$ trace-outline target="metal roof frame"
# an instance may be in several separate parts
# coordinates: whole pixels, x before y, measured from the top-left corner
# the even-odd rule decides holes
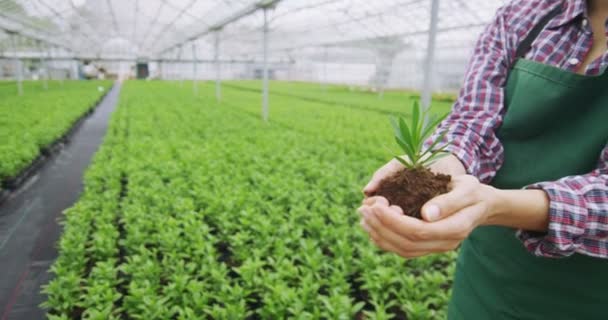
[[[273,7],[283,0],[263,0],[252,4],[242,9],[235,12],[227,17],[223,19],[219,22],[212,25],[208,27],[202,31],[189,36],[185,39],[178,40],[162,49],[158,51],[157,55],[161,56],[166,53],[174,49],[183,44],[197,39],[216,31],[223,29],[227,25],[239,20],[244,17],[248,16],[256,12],[261,9],[265,9]]]

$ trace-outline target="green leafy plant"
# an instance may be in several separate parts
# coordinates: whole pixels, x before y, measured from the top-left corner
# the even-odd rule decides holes
[[[247,318],[350,319],[398,319],[407,313],[408,318],[444,319],[450,278],[454,271],[454,255],[434,255],[406,262],[396,255],[380,254],[355,225],[358,218],[351,213],[359,202],[360,193],[351,186],[363,184],[362,171],[375,169],[384,159],[379,158],[375,146],[387,136],[386,111],[401,115],[405,93],[387,93],[382,101],[366,93],[327,94],[327,103],[309,101],[318,85],[274,83],[272,87],[293,96],[273,94],[272,126],[258,120],[259,109],[251,102],[259,93],[226,86],[223,102],[231,108],[216,108],[212,85],[200,87],[209,92],[194,98],[188,86],[179,87],[169,82],[127,81],[121,89],[120,100],[104,141],[85,177],[85,191],[77,204],[66,212],[63,223],[65,227],[59,246],[60,256],[52,269],[53,278],[46,288],[48,317],[52,319],[243,319]],[[449,104],[434,103],[433,111],[448,111]],[[415,303],[408,310],[405,301]]]
[[[61,86],[52,84],[48,90],[43,90],[39,83],[32,81],[24,82],[26,95],[18,96],[13,86],[0,87],[0,184],[17,176],[42,154],[44,150],[64,135],[76,122],[80,118],[88,112],[104,94],[96,89],[101,86],[107,89],[112,85],[110,81],[67,81]]]
[[[445,152],[448,145],[446,144],[438,148],[436,148],[445,136],[446,132],[443,133],[423,152],[423,144],[430,136],[439,124],[447,115],[439,116],[434,114],[430,114],[429,110],[421,111],[419,104],[416,100],[413,105],[413,111],[411,121],[409,126],[404,118],[391,117],[391,124],[393,128],[396,142],[400,146],[406,157],[398,156],[394,157],[407,168],[412,169],[424,167],[445,156]]]

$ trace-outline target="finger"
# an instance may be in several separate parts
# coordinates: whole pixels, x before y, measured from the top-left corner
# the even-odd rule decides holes
[[[432,223],[413,218],[406,215],[402,215],[390,208],[379,206],[372,206],[371,211],[385,227],[402,236],[414,242],[436,240],[462,240],[463,228],[466,229],[473,223],[467,220],[475,221],[475,218],[470,218],[479,209],[469,211],[468,209],[442,220]],[[452,221],[452,217],[457,217],[456,221]],[[366,217],[366,221],[369,226],[369,221]],[[440,223],[444,221],[448,221],[448,223]]]
[[[433,252],[421,251],[405,251],[394,245],[376,236],[371,233],[370,234],[370,238],[374,244],[382,250],[395,253],[404,258],[412,258],[424,256],[432,253]]]
[[[369,210],[367,205],[364,205],[360,206],[357,210],[358,213],[359,211],[360,216],[363,217],[365,212],[365,211]]]
[[[424,220],[431,222],[437,221],[445,218],[461,210],[466,207],[470,206],[477,202],[478,198],[475,189],[479,184],[474,177],[467,176],[463,176],[459,177],[455,177],[451,184],[453,189],[449,192],[438,196],[430,200],[423,206],[421,210]]]
[[[363,228],[365,232],[369,233],[372,230],[363,218],[362,220],[361,218],[360,223],[361,227]]]
[[[418,241],[433,240],[421,232],[427,230],[424,228],[427,223],[418,219],[403,215],[402,211],[395,209],[394,206],[390,207],[375,205],[368,210],[367,209],[366,221],[370,224],[367,216],[371,216],[373,214],[384,227],[399,235],[412,241]]]
[[[413,241],[387,228],[381,223],[372,211],[372,214],[368,214],[363,220],[369,229],[368,233],[373,234],[378,238],[397,248],[403,252],[445,252],[453,249],[458,245],[452,240],[435,240]]]
[[[389,201],[385,198],[381,196],[372,196],[374,197],[369,197],[364,199],[363,202],[364,205],[371,206],[375,204],[376,203],[382,204],[387,206],[389,205]]]
[[[376,191],[381,181],[392,173],[397,171],[402,168],[402,164],[395,160],[392,160],[389,162],[374,173],[369,183],[364,187],[363,192],[365,195],[370,196]]]
[[[395,205],[391,205],[390,208],[391,209],[396,212],[402,215],[404,214],[403,209],[400,207]]]
[[[362,218],[363,218],[366,212],[371,212],[371,208],[373,205],[377,205],[388,206],[388,200],[385,200],[387,199],[380,197],[376,197],[379,198],[375,200],[379,200],[375,202],[371,205],[365,205],[365,204],[359,207],[357,210]]]
[[[468,236],[478,224],[479,218],[487,208],[482,204],[477,204],[465,208],[445,219],[432,223],[428,223],[426,226],[426,232],[431,235],[440,235],[443,239],[465,240]]]

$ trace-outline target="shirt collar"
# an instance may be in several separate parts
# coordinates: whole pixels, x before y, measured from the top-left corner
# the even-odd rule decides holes
[[[554,19],[548,24],[548,28],[556,28],[567,24],[572,22],[581,16],[587,16],[587,0],[566,0],[561,3],[563,8],[562,12]]]

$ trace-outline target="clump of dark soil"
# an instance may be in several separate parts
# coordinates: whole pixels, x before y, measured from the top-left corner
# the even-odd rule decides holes
[[[441,194],[448,192],[448,186],[451,180],[450,175],[440,174],[436,174],[425,168],[408,169],[406,168],[388,177],[382,181],[373,196],[381,196],[386,198],[391,205],[395,205],[401,207],[406,215],[421,219],[421,209],[424,204],[433,198]]]

